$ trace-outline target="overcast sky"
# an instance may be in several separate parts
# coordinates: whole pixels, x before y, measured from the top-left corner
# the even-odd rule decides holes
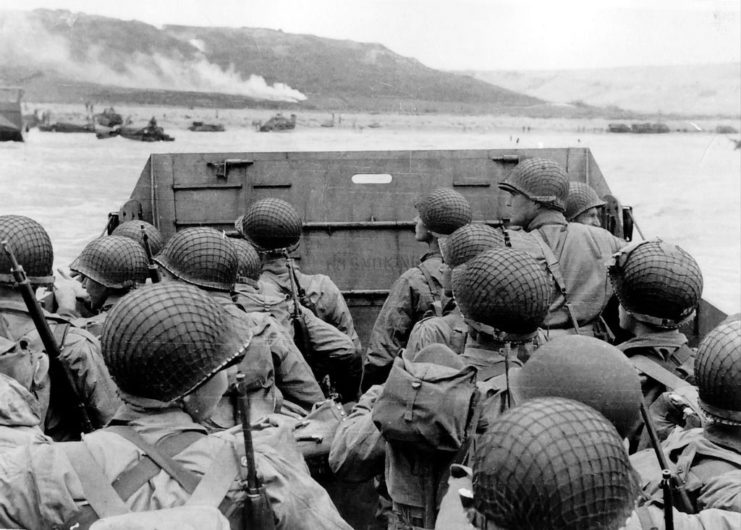
[[[590,68],[641,65],[671,65],[734,62],[741,62],[741,2],[735,0],[148,0],[0,0],[0,8],[26,10],[42,7],[64,9],[125,19],[135,19],[156,25],[169,24],[260,27],[363,42],[377,42],[402,55],[413,57],[433,68],[484,70]]]

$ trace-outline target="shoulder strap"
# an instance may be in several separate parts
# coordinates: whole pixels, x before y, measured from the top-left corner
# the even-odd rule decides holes
[[[417,267],[422,273],[424,277],[430,291],[433,301],[432,305],[434,310],[435,316],[442,316],[442,303],[440,295],[440,289],[435,288],[435,283],[430,272],[423,262],[419,264],[418,263]]]
[[[688,386],[689,383],[674,374],[649,357],[642,355],[633,355],[628,358],[636,368],[648,376],[671,390],[684,386]]]
[[[114,425],[106,428],[106,430],[116,433],[138,447],[142,451],[163,470],[171,476],[185,490],[190,494],[194,491],[199,481],[199,477],[184,467],[169,456],[161,452],[142,438],[135,430],[128,426],[124,425]]]
[[[534,237],[534,239],[541,249],[546,260],[546,266],[554,280],[559,290],[566,299],[567,293],[564,279],[561,272],[559,260],[554,252],[546,242],[542,233],[537,229],[530,232]]]
[[[52,328],[52,333],[60,351],[63,350],[67,335],[71,325],[69,322],[60,322]]]
[[[94,458],[84,441],[81,442],[72,442],[59,444],[67,456],[82,485],[83,491],[88,502],[99,518],[124,514],[130,511],[113,488]]]

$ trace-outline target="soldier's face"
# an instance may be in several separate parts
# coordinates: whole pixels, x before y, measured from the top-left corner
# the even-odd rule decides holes
[[[599,211],[597,207],[594,207],[587,210],[575,218],[574,222],[597,227],[601,226]]]
[[[509,215],[511,225],[526,227],[538,212],[539,205],[525,196],[519,193],[512,193],[505,190],[506,196],[505,204],[506,205]]]
[[[195,391],[183,398],[186,412],[197,422],[210,418],[213,414],[221,398],[228,388],[228,378],[225,370],[221,370],[212,377]]]
[[[424,224],[419,216],[414,217],[415,227],[415,240],[421,242],[426,242],[431,241],[432,235]]]
[[[106,287],[90,278],[84,277],[82,284],[89,296],[90,300],[90,304],[93,309],[99,309],[105,301],[108,295],[108,291]]]

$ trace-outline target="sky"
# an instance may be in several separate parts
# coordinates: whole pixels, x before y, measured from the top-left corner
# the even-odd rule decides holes
[[[534,70],[741,62],[741,2],[737,0],[156,0],[0,0],[0,9],[27,10],[38,8],[63,9],[124,19],[135,19],[155,25],[174,24],[202,26],[259,27],[354,41],[381,43],[398,54],[415,58],[430,67],[451,70]]]

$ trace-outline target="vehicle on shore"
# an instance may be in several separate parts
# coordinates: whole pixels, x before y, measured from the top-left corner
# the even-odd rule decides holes
[[[21,103],[23,95],[23,89],[12,87],[0,87],[0,141],[24,141],[24,134],[28,130],[24,122],[21,107]]]
[[[188,128],[188,130],[196,132],[224,132],[225,128],[223,124],[215,124],[205,123],[201,121],[193,121],[192,124]]]
[[[38,125],[38,129],[43,132],[75,133],[92,133],[96,132],[94,124],[90,123],[81,124],[68,122],[56,122],[52,123],[42,123]]]
[[[96,138],[101,139],[112,138],[118,136],[132,140],[147,142],[168,141],[174,141],[175,138],[165,133],[162,127],[148,125],[145,127],[117,127],[106,130],[99,128],[96,132]]]
[[[286,131],[295,129],[296,123],[296,114],[291,114],[289,119],[285,117],[280,113],[277,114],[264,123],[258,122],[257,128],[259,132]]]

